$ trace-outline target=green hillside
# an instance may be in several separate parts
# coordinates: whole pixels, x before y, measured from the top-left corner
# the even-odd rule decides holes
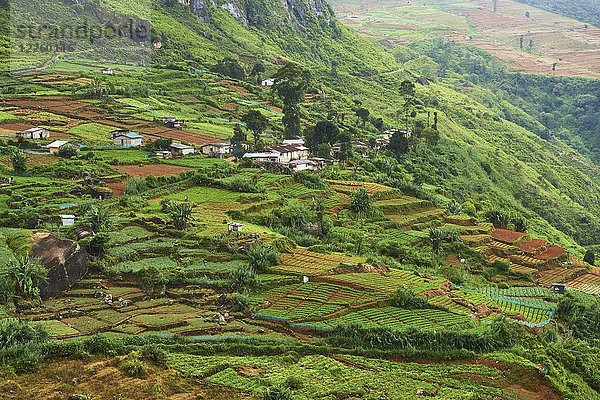
[[[198,0],[23,0],[3,9],[4,27],[41,29],[42,35],[0,34],[0,190],[0,398],[94,398],[315,400],[364,399],[596,399],[600,393],[599,320],[600,269],[594,255],[600,248],[600,168],[598,162],[598,80],[514,74],[480,49],[430,37],[417,37],[408,45],[358,33],[338,22],[327,4],[317,0],[239,0],[209,3]],[[259,152],[302,135],[316,169],[299,173],[285,162],[261,163],[242,157],[245,152]],[[52,283],[89,265],[84,278],[48,297],[38,290],[46,285],[42,242],[54,237],[70,241],[73,258],[60,254],[48,279]],[[34,126],[50,130],[49,139],[18,138],[17,133]],[[230,139],[234,147],[220,158],[204,147]],[[135,132],[132,146],[112,142],[114,130]],[[51,27],[65,28],[85,26],[79,37],[56,36]],[[192,146],[197,154],[178,154],[176,142]],[[51,141],[71,141],[54,152]],[[262,82],[275,77],[273,89]]]

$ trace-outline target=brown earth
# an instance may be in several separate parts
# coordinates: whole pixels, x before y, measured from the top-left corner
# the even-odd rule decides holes
[[[192,168],[183,167],[179,166],[163,164],[149,164],[147,165],[139,165],[115,166],[114,168],[120,172],[126,174],[135,178],[141,178],[146,177],[151,175],[156,176],[165,176],[178,175],[186,171],[191,171]]]
[[[114,360],[104,358],[89,360],[61,360],[48,363],[38,372],[18,376],[0,375],[0,400],[66,400],[71,396],[77,394],[89,395],[94,398],[105,400],[196,400],[201,399],[226,400],[251,399],[251,397],[220,386],[187,378],[172,370],[165,370],[150,366],[145,379],[129,377],[121,371]]]

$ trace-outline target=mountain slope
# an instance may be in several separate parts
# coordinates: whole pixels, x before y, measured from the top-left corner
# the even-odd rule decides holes
[[[492,208],[515,210],[524,214],[535,233],[576,250],[582,245],[596,245],[600,237],[600,176],[597,165],[559,139],[544,139],[534,132],[544,131],[543,125],[532,116],[492,91],[469,81],[469,76],[453,72],[440,75],[441,62],[428,56],[426,49],[386,48],[371,40],[357,35],[330,19],[328,11],[316,16],[311,10],[321,8],[318,2],[310,2],[305,9],[299,10],[291,3],[259,1],[234,3],[243,13],[237,13],[229,7],[206,6],[206,16],[198,11],[199,2],[188,5],[174,2],[103,0],[94,2],[99,11],[85,15],[133,16],[151,22],[153,39],[161,42],[161,48],[149,54],[145,62],[182,68],[192,65],[208,70],[219,60],[228,56],[237,57],[248,69],[259,59],[266,64],[266,74],[272,74],[286,59],[303,63],[313,75],[312,91],[321,93],[315,101],[305,107],[305,121],[310,124],[332,112],[353,115],[355,109],[354,100],[358,100],[388,126],[403,125],[398,113],[404,103],[399,91],[402,80],[426,77],[427,84],[417,86],[416,96],[422,104],[416,118],[425,123],[428,113],[438,112],[441,140],[436,144],[417,147],[401,159],[396,178],[425,185],[426,195],[441,204],[455,198],[479,215]],[[294,23],[281,27],[274,35],[267,22],[262,22],[246,10],[250,3],[266,21],[288,20]],[[124,62],[139,57],[148,49],[134,44],[120,51]],[[356,139],[372,136],[377,131],[370,127],[354,129]],[[381,174],[359,171],[360,176],[373,180],[382,179]],[[90,45],[82,44],[82,55],[90,57]]]

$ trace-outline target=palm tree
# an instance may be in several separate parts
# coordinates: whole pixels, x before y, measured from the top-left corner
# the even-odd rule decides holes
[[[48,272],[39,259],[27,256],[19,260],[9,260],[5,268],[0,273],[0,278],[10,282],[9,286],[13,291],[12,295],[17,315],[20,316],[21,306],[21,302],[29,302],[30,304],[37,301],[41,301],[40,294],[40,286],[46,282]]]

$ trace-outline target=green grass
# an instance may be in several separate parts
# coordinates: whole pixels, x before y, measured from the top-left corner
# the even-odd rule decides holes
[[[95,145],[105,145],[112,144],[112,140],[110,134],[113,131],[117,128],[111,126],[94,123],[87,123],[85,124],[78,125],[70,129],[67,133],[76,136],[81,139],[85,143]]]

